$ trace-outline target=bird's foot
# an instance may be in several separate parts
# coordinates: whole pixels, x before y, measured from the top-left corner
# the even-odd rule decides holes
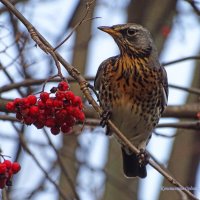
[[[103,113],[101,115],[101,119],[100,124],[103,128],[107,125],[107,121],[110,119],[111,115],[111,111],[103,111]]]
[[[138,161],[140,166],[142,167],[147,165],[149,161],[150,157],[148,153],[143,149],[140,149],[140,151],[137,155]]]

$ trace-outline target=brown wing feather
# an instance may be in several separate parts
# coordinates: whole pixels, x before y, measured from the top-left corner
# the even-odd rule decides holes
[[[167,106],[168,96],[168,85],[167,74],[165,68],[161,66],[161,68],[160,68],[162,73],[162,77],[161,81],[162,79],[163,92],[163,96],[162,100],[163,112],[166,106]]]

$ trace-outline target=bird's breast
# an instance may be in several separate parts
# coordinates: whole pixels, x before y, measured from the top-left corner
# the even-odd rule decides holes
[[[139,63],[127,63],[124,65],[119,59],[114,66],[105,68],[103,73],[101,82],[100,87],[100,97],[103,108],[112,112],[112,117],[111,119],[124,134],[137,145],[138,145],[147,139],[158,122],[161,114],[161,91],[159,85],[159,74],[155,71],[147,69],[143,64]],[[133,65],[129,68],[130,64]]]

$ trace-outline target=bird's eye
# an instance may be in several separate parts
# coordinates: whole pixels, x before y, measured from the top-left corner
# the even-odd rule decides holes
[[[130,28],[131,29],[127,29],[127,35],[129,36],[133,36],[137,31],[137,30]]]

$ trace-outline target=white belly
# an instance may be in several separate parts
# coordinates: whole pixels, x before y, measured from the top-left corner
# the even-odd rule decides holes
[[[111,120],[114,122],[114,123],[119,129],[134,145],[140,149],[141,148],[145,148],[146,144],[146,142],[151,134],[153,128],[151,127],[147,127],[147,123],[149,122],[151,115],[144,117],[143,118],[140,114],[142,113],[140,106],[136,115],[133,111],[132,113],[132,104],[128,104],[122,107],[122,106],[113,107]]]

